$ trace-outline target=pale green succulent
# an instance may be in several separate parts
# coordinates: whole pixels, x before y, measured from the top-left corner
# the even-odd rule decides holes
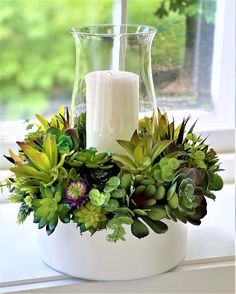
[[[82,225],[84,226],[86,230],[90,230],[90,229],[94,230],[98,230],[99,229],[103,226],[107,219],[106,215],[104,213],[102,208],[94,205],[92,203],[88,202],[87,204],[80,208],[73,211],[73,217],[72,219],[81,226]]]

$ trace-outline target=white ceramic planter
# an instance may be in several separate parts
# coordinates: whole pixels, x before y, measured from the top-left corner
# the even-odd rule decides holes
[[[131,234],[130,227],[126,227],[126,241],[120,241],[116,243],[111,243],[106,240],[107,231],[105,230],[95,233],[91,238],[90,233],[86,232],[81,236],[79,231],[73,223],[67,224],[59,223],[54,233],[48,237],[45,230],[39,230],[39,250],[41,258],[50,266],[55,269],[66,274],[84,279],[97,280],[126,280],[142,278],[158,274],[166,271],[174,267],[181,262],[185,255],[187,238],[187,226],[180,222],[174,223],[167,220],[169,228],[165,234],[157,235],[150,228],[150,233],[148,237],[142,239],[138,239]]]

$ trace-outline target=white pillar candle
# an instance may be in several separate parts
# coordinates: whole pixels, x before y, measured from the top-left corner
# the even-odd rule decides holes
[[[139,98],[139,75],[130,72],[120,71],[110,71],[97,71],[88,73],[85,78],[86,84],[86,134],[87,148],[92,147],[96,147],[98,151],[103,151],[124,152],[120,145],[115,141],[119,139],[129,140],[135,130],[138,126]]]

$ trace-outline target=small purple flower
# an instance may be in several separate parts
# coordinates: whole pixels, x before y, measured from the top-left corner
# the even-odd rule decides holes
[[[78,181],[74,182],[70,182],[66,188],[64,190],[64,197],[66,202],[73,208],[77,208],[81,207],[87,202],[88,196],[88,186],[85,181],[84,181],[80,179]]]

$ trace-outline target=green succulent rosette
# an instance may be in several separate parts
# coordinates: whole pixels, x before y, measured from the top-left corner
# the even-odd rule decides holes
[[[162,113],[158,109],[158,114],[153,113],[152,117],[139,121],[139,129],[135,131],[130,141],[117,140],[125,152],[117,154],[110,152],[97,152],[96,147],[86,149],[86,113],[72,119],[74,123],[72,128],[68,110],[61,107],[58,113],[48,120],[36,114],[38,122],[28,127],[30,130],[22,142],[17,142],[20,149],[17,155],[10,150],[7,158],[14,166],[10,169],[15,175],[5,180],[2,186],[6,185],[11,193],[9,200],[20,203],[18,222],[23,223],[27,216],[32,213],[39,229],[46,228],[47,234],[52,234],[60,221],[66,223],[75,222],[81,233],[88,231],[92,234],[103,229],[108,229],[107,240],[113,242],[120,240],[125,240],[126,229],[129,225],[133,235],[138,238],[146,237],[151,230],[158,234],[164,234],[168,229],[166,220],[200,225],[202,219],[207,213],[207,198],[216,199],[214,192],[220,190],[223,186],[223,182],[218,173],[221,170],[216,152],[206,144],[205,140],[193,133],[194,125],[186,130],[189,118],[183,120],[181,124],[176,126],[174,121],[169,122],[167,115]]]

